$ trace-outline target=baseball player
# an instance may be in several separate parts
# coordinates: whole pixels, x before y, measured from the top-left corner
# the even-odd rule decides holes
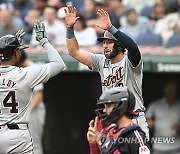
[[[132,122],[132,117],[138,115],[133,111],[135,104],[135,98],[132,92],[129,91],[126,86],[122,87],[117,87],[110,89],[107,90],[102,93],[99,99],[97,104],[101,104],[105,105],[105,107],[102,112],[97,112],[100,113],[98,116],[101,118],[102,127],[107,129],[102,133],[97,130],[98,119],[96,116],[95,121],[93,119],[89,124],[89,128],[87,134],[87,138],[90,145],[90,153],[93,154],[146,154],[150,154],[150,149],[149,151],[148,145],[145,139],[146,139],[146,135],[145,134],[139,126]],[[115,124],[117,125],[110,125],[112,124],[116,123]],[[98,110],[99,111],[102,109]]]
[[[145,109],[142,96],[142,79],[143,75],[142,73],[143,63],[141,58],[141,54],[137,46],[133,40],[122,32],[118,30],[112,25],[110,20],[109,15],[105,10],[99,9],[97,13],[99,16],[99,21],[97,24],[97,26],[105,31],[104,36],[98,39],[98,41],[103,42],[104,55],[91,53],[84,50],[80,49],[76,39],[74,33],[73,27],[78,19],[76,16],[77,12],[75,7],[68,6],[68,11],[65,10],[66,16],[65,20],[67,27],[67,46],[69,54],[77,60],[86,65],[93,70],[99,72],[101,79],[102,91],[115,87],[120,87],[127,86],[130,91],[132,91],[136,98],[136,102],[134,111],[135,111],[140,115],[132,121],[137,122],[146,134],[147,138],[149,138],[149,131],[145,117],[144,113]],[[126,49],[129,51],[125,54]]]
[[[46,110],[45,107],[43,100],[43,93],[44,87],[42,83],[34,87],[33,92],[33,94],[31,102],[31,110],[29,122],[29,129],[32,136],[34,146],[34,150],[36,154],[43,154],[42,139],[44,127],[45,119]],[[22,50],[20,59],[18,67],[26,67],[34,64],[27,58],[27,55],[24,50]]]
[[[28,118],[29,120],[31,97],[33,92],[33,88],[39,84],[47,82],[50,78],[56,75],[63,70],[64,66],[64,62],[56,50],[52,47],[47,38],[45,29],[44,24],[39,21],[36,21],[34,27],[36,34],[36,40],[40,43],[47,53],[49,61],[49,63],[42,65],[34,65],[23,68],[17,67],[22,49],[27,48],[21,44],[22,38],[25,34],[23,30],[19,30],[16,36],[12,35],[7,35],[0,38],[0,154],[5,154],[9,153],[18,154],[22,153],[34,154],[33,145],[32,138],[29,131],[28,126]]]

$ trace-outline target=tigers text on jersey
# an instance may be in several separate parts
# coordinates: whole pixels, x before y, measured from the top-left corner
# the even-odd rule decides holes
[[[143,105],[142,90],[142,80],[143,76],[142,72],[143,64],[142,59],[140,62],[138,66],[137,67],[133,67],[126,54],[123,59],[117,63],[111,64],[110,60],[106,59],[106,58],[104,55],[100,54],[89,53],[91,63],[92,67],[93,70],[99,72],[99,73],[101,77],[102,91],[104,91],[110,88],[116,87],[120,87],[127,86],[130,91],[135,95],[136,101],[135,110],[140,109],[143,111],[145,109]]]
[[[33,88],[37,85],[42,82],[45,83],[49,79],[50,69],[49,65],[44,64],[46,65],[35,65],[24,68],[20,68],[15,66],[1,66],[0,69],[0,126],[3,125],[14,123],[28,123],[30,108],[31,97],[33,92]]]

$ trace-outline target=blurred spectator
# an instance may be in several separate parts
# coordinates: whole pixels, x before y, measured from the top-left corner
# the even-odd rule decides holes
[[[15,25],[20,28],[23,28],[24,26],[24,22],[20,17],[13,14],[14,12],[14,8],[12,4],[13,3],[7,2],[5,3],[0,3],[0,11],[3,10],[7,9],[7,10],[11,11],[12,17],[12,21],[13,25]]]
[[[65,45],[66,41],[66,28],[65,24],[57,19],[57,13],[55,8],[49,6],[44,9],[43,18],[44,16],[44,22],[46,29],[47,34],[49,42],[53,45],[56,46]],[[36,46],[38,43],[33,36],[32,39],[30,43],[32,46]]]
[[[109,6],[109,11],[111,12],[109,12],[112,23],[116,28],[119,28],[120,26],[120,19],[122,15],[124,10],[121,2],[123,0],[109,0],[109,4],[108,2]]]
[[[150,16],[151,22],[154,27],[155,27],[155,25],[157,21],[158,20],[164,18],[167,13],[167,5],[166,0],[156,0],[155,4],[153,5],[152,12]]]
[[[77,10],[79,14],[83,14],[84,6],[83,8],[84,2],[84,0],[61,0],[62,3],[66,5],[68,5],[68,3],[69,3],[77,8]]]
[[[34,8],[32,1],[33,0],[13,0],[12,5],[13,3],[14,9],[14,14],[17,16],[22,17],[20,18],[24,20],[26,15],[27,15],[27,12],[32,9]]]
[[[64,10],[68,8],[66,7],[60,7],[62,8],[58,9],[57,14],[57,18],[62,22],[65,24],[65,19],[66,15]]]
[[[179,12],[171,13],[169,14],[165,17],[157,22],[155,28],[155,33],[162,36],[163,40],[163,44],[165,45],[170,37],[174,34],[179,34],[180,36],[180,10]]]
[[[43,14],[44,9],[47,7],[47,1],[49,0],[33,0],[34,8],[38,10],[40,14],[41,17]]]
[[[128,6],[129,7],[133,7],[139,15],[139,13],[140,13],[142,9],[146,6],[153,6],[155,2],[155,0],[122,0],[122,3],[124,7]]]
[[[63,7],[63,2],[62,4],[61,0],[48,0],[47,2],[48,6],[53,6],[59,9],[59,8]]]
[[[2,10],[0,12],[0,37],[1,37],[8,34],[12,34],[14,35],[19,29],[19,27],[18,26],[13,24],[12,16],[12,12],[10,10],[6,9]]]
[[[153,146],[154,153],[152,154],[176,154],[177,151],[180,146],[180,101],[176,98],[177,90],[176,84],[170,81],[165,85],[164,89],[164,93],[165,93],[164,97],[151,103],[147,110],[146,115],[148,122],[149,127],[152,128],[154,127],[154,137],[169,137],[172,141],[174,137],[174,143],[170,143],[160,142],[154,143]]]
[[[138,36],[141,35],[148,34],[146,35],[154,33],[154,30],[151,24],[149,19],[148,18],[143,16],[139,16],[136,12],[135,10],[136,9],[130,8],[125,11],[125,17],[124,15],[121,19],[121,30],[128,35],[135,41]]]
[[[91,27],[87,27],[83,16],[78,16],[81,18],[79,18],[74,26],[75,34],[77,40],[80,46],[91,46],[96,45],[97,41],[97,37],[95,29]]]
[[[84,0],[84,11],[83,15],[86,21],[93,19],[97,19],[96,8],[96,6],[94,0]]]
[[[33,27],[36,20],[40,18],[40,15],[38,10],[30,10],[29,12],[28,10],[27,16],[26,14],[25,20],[27,24],[26,28],[23,30],[27,33],[26,34],[23,39],[24,39],[25,43],[28,44],[30,43],[32,37],[33,31]]]
[[[95,19],[91,19],[86,21],[87,26],[92,27],[96,30],[96,33],[98,37],[102,36],[104,32],[105,31],[101,29],[97,26],[96,25],[98,21],[97,15]],[[96,8],[95,6],[95,11],[96,13],[98,9],[103,9],[109,12],[108,9],[109,8],[108,5],[107,0],[94,0]]]

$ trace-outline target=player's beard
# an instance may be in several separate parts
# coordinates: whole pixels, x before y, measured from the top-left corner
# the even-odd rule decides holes
[[[104,52],[105,57],[108,59],[112,59],[116,57],[120,52],[113,49],[111,52],[110,50],[108,51],[112,53],[108,54],[105,54],[106,53],[105,49],[106,50],[105,48]]]

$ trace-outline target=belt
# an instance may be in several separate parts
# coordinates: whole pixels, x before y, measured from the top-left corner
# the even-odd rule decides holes
[[[5,128],[12,129],[28,129],[28,124],[5,124],[7,125],[0,126],[0,129],[7,129]]]

